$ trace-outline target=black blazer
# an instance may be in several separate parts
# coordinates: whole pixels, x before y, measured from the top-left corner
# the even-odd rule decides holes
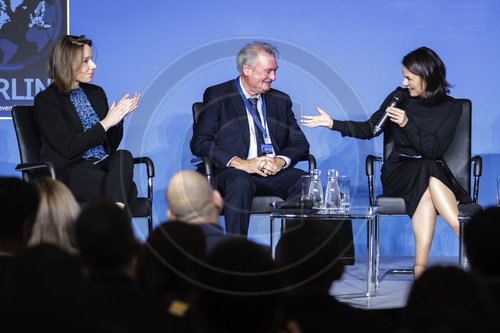
[[[121,123],[111,128],[106,132],[99,122],[85,132],[80,119],[68,95],[59,94],[56,88],[51,85],[45,90],[37,94],[34,101],[35,112],[34,117],[41,134],[41,142],[40,159],[53,161],[57,169],[62,170],[81,161],[84,151],[103,142],[106,151],[109,155],[116,150],[123,136],[123,127]],[[79,85],[84,91],[100,120],[105,117],[109,109],[107,98],[102,88],[95,85],[83,83]]]
[[[210,156],[216,168],[224,168],[234,155],[246,160],[248,154],[250,137],[248,121],[245,105],[235,85],[235,79],[209,88],[204,93],[203,101],[207,104],[207,108],[201,113],[194,129],[193,137],[190,144],[192,153],[197,156]],[[271,89],[263,95],[266,103],[268,128],[276,155],[288,156],[291,160],[291,166],[306,158],[309,152],[309,143],[298,125],[292,110],[292,103],[288,95],[275,89]]]

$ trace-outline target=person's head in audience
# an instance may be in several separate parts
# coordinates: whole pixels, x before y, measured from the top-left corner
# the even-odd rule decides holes
[[[498,236],[500,233],[500,207],[491,207],[475,214],[470,221],[465,224],[464,235],[464,241],[467,255],[472,271],[480,274],[485,277],[500,277],[500,248],[496,245],[498,241]]]
[[[39,192],[40,201],[37,216],[34,224],[32,234],[27,246],[33,246],[42,243],[51,243],[57,245],[71,253],[77,253],[75,242],[74,229],[76,220],[80,210],[79,206],[71,192],[62,182],[50,178],[46,178],[35,182]]]
[[[35,185],[16,178],[4,177],[0,177],[0,250],[1,252],[14,254],[26,246],[28,240],[31,234],[33,224],[37,213],[39,201],[39,197],[37,189]]]
[[[282,235],[277,245],[276,252],[276,262],[285,284],[285,288],[292,292],[313,292],[328,293],[334,280],[340,279],[344,270],[344,264],[341,258],[341,250],[338,246],[335,230],[329,226],[324,221],[314,220],[307,220],[305,221],[296,221],[290,222],[286,232]]]
[[[75,231],[77,243],[82,261],[92,274],[98,274],[125,275],[133,277],[134,273],[133,268],[133,262],[137,252],[137,245],[129,216],[125,211],[117,206],[112,200],[105,198],[100,198],[92,201],[83,209],[76,223]]]
[[[202,270],[201,283],[195,309],[199,317],[199,322],[204,332],[276,332],[282,319],[282,306],[281,283],[275,271],[274,263],[265,249],[259,245],[243,239],[227,239],[217,244],[208,255],[207,264]]]
[[[40,244],[21,251],[16,258],[7,277],[5,299],[6,308],[1,312],[5,316],[1,323],[4,329],[6,324],[14,329],[5,331],[24,332],[42,332],[85,331],[84,319],[81,315],[83,307],[82,301],[84,277],[82,268],[79,259],[54,244]]]
[[[136,274],[138,282],[148,294],[155,296],[164,296],[168,294],[175,294],[185,297],[189,297],[194,282],[198,279],[200,263],[204,260],[205,254],[205,241],[203,231],[196,225],[192,225],[182,222],[171,221],[158,225],[149,236],[146,242],[142,253],[137,262]]]
[[[425,271],[420,278],[415,281],[411,289],[406,306],[402,315],[400,327],[403,331],[414,332],[494,332],[497,327],[494,312],[494,308],[488,297],[484,286],[475,276],[456,267],[450,266],[446,267],[440,266],[434,266]]]
[[[166,191],[166,198],[169,208],[167,215],[170,220],[175,220],[190,223],[218,223],[219,219],[219,215],[222,208],[222,198],[219,192],[213,189],[204,176],[197,172],[189,170],[185,170],[174,175],[170,181]]]

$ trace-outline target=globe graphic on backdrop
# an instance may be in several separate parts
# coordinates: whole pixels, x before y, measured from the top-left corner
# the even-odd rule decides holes
[[[61,25],[62,17],[59,1],[55,0],[0,0],[0,69],[7,71],[19,70],[35,62],[40,55],[48,53],[53,44]]]

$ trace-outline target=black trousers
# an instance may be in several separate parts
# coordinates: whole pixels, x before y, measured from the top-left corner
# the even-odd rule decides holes
[[[61,179],[70,189],[78,202],[83,203],[89,202],[96,197],[105,196],[115,201],[124,203],[127,207],[132,208],[137,197],[137,188],[133,180],[133,170],[134,166],[132,154],[128,151],[124,150],[119,150],[108,156],[105,160],[96,164],[92,161],[88,160],[83,160],[64,171],[64,179]]]
[[[224,168],[216,171],[214,177],[214,183],[217,190],[219,190],[224,198],[224,215],[227,235],[247,235],[249,223],[251,206],[254,195],[275,195],[287,200],[299,200],[301,193],[301,177],[306,174],[303,170],[292,168],[283,169],[274,176],[263,177],[255,174],[250,174],[244,171],[233,168]]]

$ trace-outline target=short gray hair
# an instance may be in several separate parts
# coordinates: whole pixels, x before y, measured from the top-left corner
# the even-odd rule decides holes
[[[246,44],[239,52],[236,59],[237,63],[237,68],[240,74],[242,73],[242,65],[247,64],[253,66],[258,55],[263,52],[270,54],[274,56],[277,61],[279,57],[279,52],[276,47],[268,43],[264,42],[254,41],[254,42]]]

